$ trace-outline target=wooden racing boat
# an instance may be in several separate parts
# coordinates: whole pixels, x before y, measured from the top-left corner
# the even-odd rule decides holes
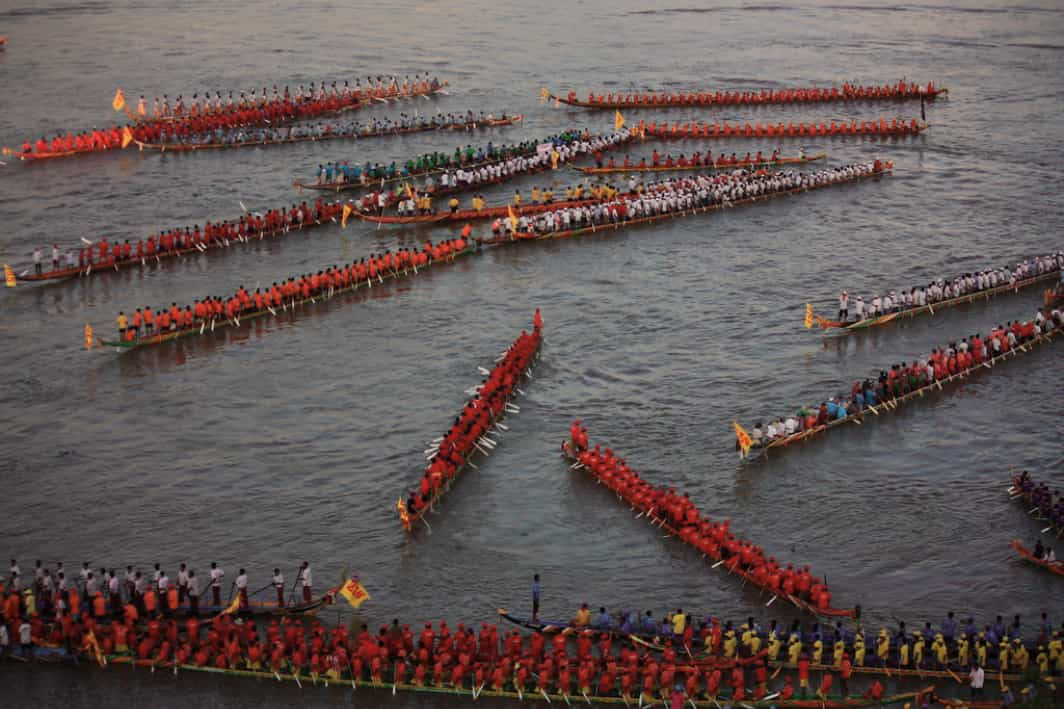
[[[1061,270],[1053,270],[1012,284],[1008,284],[960,296],[939,302],[851,322],[843,322],[814,315],[815,324],[823,329],[838,329],[848,331],[856,331],[884,325],[903,319],[912,318],[925,313],[934,315],[935,311],[973,302],[978,299],[986,299],[999,294],[1017,293],[1022,289],[1057,276]]]
[[[1057,539],[1064,538],[1064,524],[1058,525],[1056,521],[1045,516],[1048,512],[1043,505],[1037,502],[1031,493],[1023,490],[1020,475],[1014,475],[1011,480],[1011,484],[1007,492],[1011,499],[1017,499],[1024,503],[1027,514],[1038,522],[1049,522],[1049,526],[1042,529],[1040,533],[1054,533]],[[1032,483],[1038,482],[1031,480]]]
[[[818,617],[837,618],[846,617],[860,619],[861,606],[845,609],[832,607],[820,608],[797,596],[782,593],[776,594],[767,584],[759,583],[752,574],[741,568],[732,569],[728,566],[723,566],[727,572],[743,579],[743,585],[750,584],[754,587],[773,594],[773,599],[779,597],[786,600],[799,609]],[[683,536],[670,522],[668,518],[658,515],[653,507],[639,508],[640,517],[644,517],[655,527],[665,532],[667,536],[674,536],[683,541]],[[575,466],[583,467],[567,441],[562,447],[562,455]],[[703,552],[703,558],[711,559],[715,562],[714,567],[724,564],[723,557],[711,557]],[[589,475],[600,483],[600,478],[591,469],[586,469]],[[625,500],[626,505],[631,504]]]
[[[780,157],[774,160],[752,160],[740,159],[735,161],[727,160],[718,160],[711,164],[706,163],[678,165],[641,165],[590,167],[573,167],[584,174],[596,175],[603,174],[664,172],[681,171],[686,172],[716,170],[730,170],[747,168],[792,165],[801,165],[822,160],[827,157],[827,153],[822,152],[809,156]]]
[[[107,667],[124,665],[169,671],[175,675],[191,672],[255,679],[270,682],[292,682],[303,688],[304,682],[316,687],[320,681],[323,688],[350,689],[354,687],[391,693],[408,692],[418,694],[456,696],[473,700],[482,697],[542,702],[546,705],[579,702],[590,704],[602,704],[631,706],[638,700],[634,697],[621,697],[616,687],[611,695],[568,695],[558,692],[536,692],[532,684],[523,692],[507,689],[495,690],[485,686],[432,686],[393,681],[392,668],[385,668],[381,682],[352,677],[348,668],[337,677],[322,675],[314,677],[304,670],[297,672],[277,672],[248,669],[228,669],[175,663],[171,660],[137,659],[129,655],[109,655],[102,657]],[[837,696],[809,699],[743,700],[742,705],[754,709],[852,709],[899,704],[933,693],[934,687],[927,687],[920,690],[884,696],[877,700],[861,695],[845,697]],[[71,663],[79,667],[99,667],[93,654],[86,652],[70,653],[65,648],[34,646],[30,650],[34,660],[44,663]],[[687,698],[687,704],[697,709],[717,709],[721,700]],[[8,656],[25,662],[20,651]],[[651,706],[645,699],[640,705]]]
[[[353,292],[365,285],[369,290],[373,286],[360,281],[346,288],[336,289],[330,294],[312,296],[284,306],[280,310],[268,308],[242,314],[238,319],[220,319],[190,327],[141,337],[134,340],[100,341],[100,345],[107,347],[114,347],[119,351],[133,350],[161,344],[175,340],[214,332],[215,329],[240,328],[243,323],[268,316],[277,316],[302,307],[328,301],[337,296]],[[380,275],[380,283],[416,275],[415,271],[395,271]],[[451,263],[458,258],[477,252],[477,245],[470,243],[464,252],[450,255],[443,263]],[[426,270],[442,263],[433,261],[420,270]]]
[[[434,495],[430,501],[415,512],[411,512],[407,509],[405,499],[399,498],[398,507],[401,524],[407,532],[412,532],[420,521],[431,531],[431,527],[425,518],[430,511],[434,510],[439,502],[450,490],[458,479],[468,466],[472,465],[471,460],[479,449],[484,457],[493,450],[489,448],[482,450],[475,446],[467,458],[451,477],[442,484],[438,493]],[[507,398],[500,415],[492,418],[488,428],[489,430],[505,417],[507,407],[515,396],[517,389],[515,385],[514,391]],[[532,364],[537,360],[542,339],[541,336],[536,345],[536,351],[531,360]],[[530,379],[531,375],[527,371],[522,375]]]
[[[545,89],[541,96],[550,100],[574,107],[598,109],[653,109],[716,106],[781,105],[811,103],[834,103],[852,101],[915,100],[932,100],[949,92],[947,88],[905,86],[903,90],[896,86],[845,86],[839,87],[815,87],[737,91],[684,90],[669,92],[626,92],[623,96],[619,93],[595,94],[592,100],[576,98],[575,91],[564,97],[554,95]]]
[[[1060,282],[1054,289],[1046,289],[1044,293],[1044,300],[1046,307],[1053,308],[1061,307],[1064,303],[1064,282]]]
[[[727,122],[713,125],[689,123],[683,125],[676,123],[671,126],[652,123],[641,128],[646,138],[662,140],[711,140],[734,138],[761,139],[788,139],[841,138],[857,136],[868,137],[902,137],[919,135],[929,128],[930,124],[922,122],[895,125],[874,121],[857,124],[855,120],[851,125],[831,123],[793,125],[750,123],[733,125]]]
[[[587,226],[566,230],[549,232],[542,234],[526,232],[517,234],[513,237],[503,236],[485,239],[483,243],[490,244],[512,241],[528,241],[575,237],[657,223],[672,219],[719,211],[725,208],[741,206],[789,195],[855,182],[866,179],[878,178],[892,173],[894,163],[887,161],[880,172],[855,176],[843,181],[832,182],[810,187],[801,187],[783,191],[755,196],[729,202],[725,204],[714,204],[676,212],[669,212],[651,216]]]
[[[984,369],[989,369],[1011,357],[1028,352],[1040,345],[1053,341],[1059,330],[1050,330],[1025,343],[986,360],[978,365],[915,389],[908,393],[866,408],[865,410],[811,429],[773,440],[766,445],[754,446],[750,450],[756,452],[785,447],[798,442],[805,442],[826,432],[844,425],[854,423],[861,424],[867,419],[866,411],[870,411],[876,416],[893,411],[898,405],[912,401],[936,390],[941,390],[944,385],[957,382]]]
[[[229,143],[151,143],[135,141],[140,150],[156,150],[162,152],[192,152],[200,150],[210,150],[304,143],[326,142],[336,140],[355,140],[379,137],[398,136],[431,131],[471,131],[479,128],[502,127],[517,124],[523,120],[523,116],[519,114],[505,119],[494,119],[481,122],[475,121],[435,126],[435,125],[400,127],[355,133],[329,132],[314,136],[300,136],[271,140],[251,140]]]
[[[79,266],[48,271],[38,274],[25,271],[16,275],[17,281],[36,282],[63,280],[76,277],[86,277],[133,268],[142,268],[189,255],[206,254],[221,252],[230,247],[232,241],[212,242],[195,247],[159,251],[149,256],[135,257],[119,261],[113,261],[103,264],[91,264],[83,268]],[[298,232],[318,226],[335,222],[335,220],[305,222],[280,228],[249,234],[243,239],[243,244],[262,240],[269,237],[284,236],[292,232]]]
[[[365,221],[386,224],[436,224],[450,222],[465,222],[508,217],[511,207],[489,207],[479,210],[459,210],[455,212],[442,212],[426,215],[411,215],[407,216],[391,215],[380,216],[356,211],[351,214]],[[596,200],[567,200],[548,204],[528,204],[512,208],[517,216],[535,214],[554,209],[583,206],[594,204]]]
[[[1031,551],[1024,547],[1020,540],[1012,540],[1011,545],[1024,560],[1041,567],[1059,576],[1064,576],[1064,561],[1059,561],[1050,562],[1037,558]]]

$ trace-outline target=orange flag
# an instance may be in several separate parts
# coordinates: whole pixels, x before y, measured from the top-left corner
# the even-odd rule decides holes
[[[342,228],[346,228],[346,223],[352,211],[350,204],[345,204],[342,211],[342,218],[341,222]]]
[[[91,350],[93,343],[93,331],[90,324],[87,323],[85,327],[84,333],[85,339],[85,347],[87,350]]]
[[[511,224],[512,230],[515,235],[518,231],[518,225],[519,223],[517,215],[516,215],[512,206],[508,204],[508,212],[509,220]]]
[[[747,454],[752,444],[752,441],[749,435],[741,425],[737,422],[733,422],[738,442],[742,450],[744,456]]]
[[[341,587],[339,593],[354,608],[359,608],[365,601],[370,599],[370,596],[363,585],[358,581],[354,579],[349,579]]]
[[[541,89],[541,101],[546,102],[550,96],[550,91],[545,87]]]
[[[118,88],[112,102],[112,106],[115,111],[121,111],[125,106],[125,100],[124,95],[121,89],[122,88]]]
[[[127,147],[130,143],[134,141],[134,137],[131,131],[128,126],[124,126],[122,131],[121,146],[123,148]]]
[[[811,304],[807,303],[805,316],[804,325],[806,329],[810,329],[813,325],[814,320],[813,307]]]
[[[15,275],[13,271],[9,265],[5,264],[3,266],[6,287],[11,288],[16,287],[17,283]]]
[[[618,109],[615,113],[615,117],[614,122],[615,130],[621,130],[625,124],[625,119]]]
[[[410,199],[416,199],[416,195],[414,191],[409,183],[404,183],[405,190],[407,195]]]

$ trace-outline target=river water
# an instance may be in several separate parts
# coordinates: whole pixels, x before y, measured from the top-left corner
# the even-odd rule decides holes
[[[987,623],[995,613],[1064,618],[1064,590],[1057,580],[1016,560],[1008,542],[1017,536],[1032,544],[1040,526],[1005,496],[1009,466],[1028,466],[1036,476],[1063,481],[1061,345],[1050,345],[903,410],[751,465],[737,464],[730,422],[778,416],[958,337],[1034,312],[1038,289],[845,339],[826,340],[801,328],[805,301],[830,314],[839,289],[868,294],[1060,249],[1064,207],[1061,187],[1064,11],[1057,5],[740,4],[726,7],[591,1],[577,4],[417,3],[401,0],[384,7],[331,3],[42,3],[0,10],[0,31],[12,39],[0,59],[0,142],[15,146],[44,132],[106,124],[116,84],[134,98],[428,70],[452,83],[450,97],[366,110],[381,117],[412,110],[524,112],[521,127],[473,136],[434,135],[193,155],[109,154],[0,169],[3,261],[25,265],[34,246],[89,237],[138,238],[160,228],[224,218],[298,199],[290,184],[330,158],[388,161],[464,144],[541,137],[571,126],[608,130],[612,115],[543,106],[538,90],[646,87],[770,87],[908,78],[950,87],[950,97],[927,107],[928,134],[904,140],[825,139],[803,143],[836,163],[879,155],[896,161],[896,176],[627,232],[499,249],[418,278],[239,331],[123,355],[82,349],[85,322],[106,333],[118,311],[217,294],[453,232],[332,226],[229,253],[78,282],[19,288],[0,295],[0,371],[4,385],[0,546],[28,568],[35,558],[106,564],[246,566],[257,588],[277,564],[291,577],[301,559],[311,560],[319,587],[355,568],[373,597],[358,616],[369,621],[490,621],[499,605],[527,613],[530,576],[543,575],[543,617],[569,617],[582,601],[611,608],[683,609],[735,618],[795,618],[650,529],[581,473],[570,472],[556,454],[575,416],[649,479],[687,490],[700,507],[777,556],[827,574],[838,606],[862,605],[869,623],[940,621],[949,609]],[[530,320],[537,306],[546,320],[543,356],[495,455],[461,479],[426,529],[411,539],[397,525],[394,500],[419,478],[426,443],[446,428],[479,374]],[[14,705],[81,706],[187,700],[199,706],[265,706],[333,702],[340,696],[203,678],[162,678],[2,666],[0,677]],[[919,115],[918,103],[669,112],[669,119],[794,121]],[[732,141],[713,150],[772,150],[766,142]],[[488,204],[504,201],[514,184],[486,192]],[[517,182],[525,194],[543,176]],[[632,146],[637,157],[660,145]]]

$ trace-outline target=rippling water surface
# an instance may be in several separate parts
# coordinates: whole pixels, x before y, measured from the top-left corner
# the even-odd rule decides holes
[[[290,184],[327,159],[391,160],[475,141],[533,139],[574,125],[606,130],[611,116],[541,106],[539,88],[766,87],[914,78],[950,87],[950,98],[927,107],[931,130],[919,139],[810,141],[834,162],[885,156],[897,161],[897,176],[628,232],[500,249],[417,278],[241,330],[120,356],[81,349],[85,321],[104,331],[119,310],[221,293],[452,232],[330,227],[210,258],[190,258],[152,270],[9,291],[0,296],[0,357],[4,386],[0,520],[3,552],[30,566],[34,558],[99,564],[244,565],[261,585],[276,564],[291,574],[300,560],[311,559],[320,585],[355,567],[374,596],[361,615],[368,620],[489,620],[498,604],[524,610],[531,574],[544,575],[544,616],[567,617],[579,603],[791,619],[790,613],[716,571],[674,540],[664,540],[593,483],[557,460],[557,446],[575,416],[649,478],[688,491],[702,508],[777,556],[827,573],[838,605],[862,604],[871,622],[939,620],[946,612],[1064,616],[1064,592],[1056,580],[1014,560],[1008,541],[1035,536],[1039,527],[1003,494],[1010,465],[1062,481],[1061,345],[1049,346],[894,414],[743,468],[736,463],[730,424],[784,413],[944,342],[1034,312],[1036,291],[961,308],[859,337],[826,341],[800,328],[806,300],[828,311],[840,287],[868,294],[1061,248],[1064,13],[1058,5],[656,5],[594,1],[574,4],[390,3],[387,7],[322,3],[43,3],[0,9],[0,31],[12,38],[0,61],[0,142],[107,123],[115,85],[134,97],[429,70],[453,83],[449,97],[402,105],[401,110],[525,112],[520,128],[472,137],[441,135],[195,155],[111,154],[0,169],[3,261],[26,264],[34,245],[88,237],[139,238],[159,228],[222,218],[298,199]],[[543,357],[495,456],[464,477],[431,520],[433,533],[407,538],[395,521],[394,500],[418,478],[425,444],[446,427],[479,374],[530,320],[537,305],[547,321]],[[204,678],[115,679],[115,673],[0,668],[16,704],[113,705],[121,697],[154,703],[158,689],[199,706],[269,706],[336,701],[336,696]],[[917,103],[669,112],[669,119],[792,121],[917,115]],[[734,141],[727,150],[772,150],[773,144]],[[486,193],[490,204],[513,192],[510,184]],[[365,113],[384,117],[401,109],[383,105]]]

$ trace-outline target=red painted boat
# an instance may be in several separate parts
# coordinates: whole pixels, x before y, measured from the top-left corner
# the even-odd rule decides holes
[[[1018,540],[1013,540],[1011,545],[1024,560],[1041,567],[1059,576],[1064,576],[1064,561],[1059,560],[1052,562],[1048,562],[1038,558]]]
[[[356,212],[352,214],[365,221],[386,224],[436,224],[450,222],[463,222],[508,217],[511,207],[507,206],[489,207],[479,210],[463,210],[426,215],[396,216],[381,216]],[[512,208],[515,214],[519,216],[539,213],[556,209],[583,206],[594,204],[596,200],[569,200],[547,204],[531,204]]]

